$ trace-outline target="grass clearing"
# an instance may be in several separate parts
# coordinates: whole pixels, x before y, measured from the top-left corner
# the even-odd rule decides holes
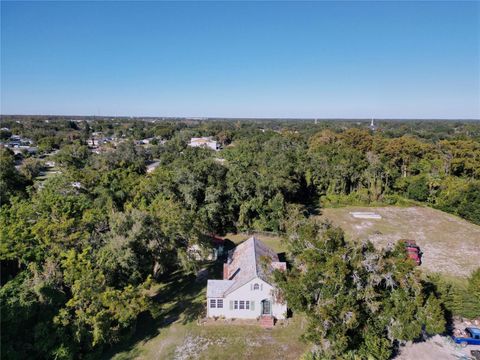
[[[241,243],[249,238],[253,236],[260,240],[273,250],[278,253],[283,253],[286,251],[286,247],[284,243],[282,238],[279,236],[268,235],[262,234],[248,235],[240,233],[239,234],[229,233],[224,238],[233,242],[235,246]]]
[[[169,281],[156,287],[152,292],[152,297],[157,311],[153,318],[149,316],[139,319],[136,332],[134,338],[128,342],[120,344],[105,355],[105,359],[125,360],[130,359],[174,359],[179,360],[196,359],[201,360],[220,359],[245,360],[255,358],[268,360],[281,359],[298,359],[309,346],[298,339],[303,332],[302,328],[304,322],[302,317],[296,316],[276,326],[271,330],[264,330],[258,325],[246,325],[220,319],[212,323],[201,324],[196,320],[204,314],[206,282],[197,283],[194,276],[187,276],[178,271]],[[209,278],[220,278],[221,263],[211,263],[206,265],[210,273]],[[269,239],[274,242],[279,240]]]
[[[480,226],[468,222],[458,217],[427,207],[363,207],[350,206],[341,208],[323,208],[321,217],[330,219],[333,224],[342,227],[348,239],[360,241],[364,239],[369,239],[376,245],[380,247],[386,246],[389,242],[395,242],[401,239],[415,239],[423,252],[421,268],[429,272],[439,272],[450,277],[466,277],[475,269],[480,266]],[[361,212],[374,212],[381,215],[382,219],[361,219],[355,218],[349,214],[356,211]]]

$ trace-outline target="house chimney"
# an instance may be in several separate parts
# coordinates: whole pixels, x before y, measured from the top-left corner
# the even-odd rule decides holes
[[[223,266],[223,280],[228,280],[229,274],[228,268],[228,264],[226,263],[224,263]]]

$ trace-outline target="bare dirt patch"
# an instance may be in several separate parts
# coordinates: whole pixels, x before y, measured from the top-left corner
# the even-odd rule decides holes
[[[466,277],[476,268],[480,266],[480,226],[468,222],[458,217],[427,207],[376,207],[372,208],[366,207],[323,208],[322,217],[329,218],[334,224],[343,228],[347,237],[353,240],[370,239],[377,247],[383,247],[392,242],[396,242],[400,239],[415,239],[423,252],[422,263],[422,268],[430,272],[440,272],[451,276]],[[368,211],[378,213],[383,218],[379,219],[362,219],[354,218],[349,212]]]
[[[448,337],[437,335],[424,342],[416,343],[410,343],[400,348],[400,354],[393,359],[396,360],[441,360],[464,359],[470,359],[470,350],[480,350],[480,346],[476,346],[470,345],[463,348],[459,344],[454,344],[452,340]]]
[[[199,359],[201,353],[206,351],[211,346],[217,345],[221,346],[226,343],[226,338],[218,338],[213,340],[199,336],[188,335],[184,340],[182,344],[175,349],[174,360],[180,360]]]

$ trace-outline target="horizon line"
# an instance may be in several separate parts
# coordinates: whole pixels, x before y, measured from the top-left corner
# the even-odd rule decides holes
[[[56,114],[0,114],[0,117],[15,116],[33,116],[43,117],[47,116],[58,117],[72,117],[107,118],[145,118],[156,119],[160,118],[167,119],[184,119],[201,121],[210,120],[314,120],[322,121],[327,120],[373,120],[392,121],[405,120],[434,120],[457,121],[480,121],[480,118],[465,118],[461,117],[455,118],[451,117],[447,118],[437,117],[360,117],[353,117],[249,117],[215,116],[174,116],[152,115],[98,115]]]

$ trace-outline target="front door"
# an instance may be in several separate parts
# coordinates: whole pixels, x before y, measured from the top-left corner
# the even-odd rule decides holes
[[[271,313],[271,302],[268,300],[263,300],[262,303],[262,315],[270,315]]]

